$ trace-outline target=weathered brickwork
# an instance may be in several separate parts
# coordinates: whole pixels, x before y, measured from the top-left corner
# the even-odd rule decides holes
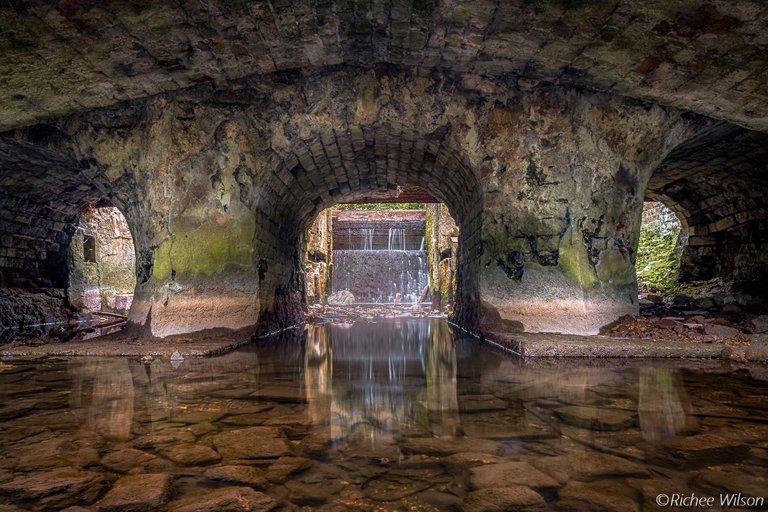
[[[681,277],[683,281],[699,280],[721,277],[729,281],[733,280],[737,289],[750,292],[763,292],[768,281],[768,135],[730,126],[719,126],[705,132],[675,149],[655,172],[649,182],[647,193],[648,198],[662,201],[677,213],[689,238],[682,257]]]
[[[487,93],[524,85],[533,79],[638,98],[731,121],[755,129],[768,129],[768,96],[765,71],[765,27],[768,22],[768,8],[762,0],[714,1],[619,0],[507,2],[460,0],[448,2],[427,1],[313,2],[306,0],[286,2],[251,2],[159,0],[146,3],[6,1],[0,7],[0,81],[0,130],[30,124],[45,119],[206,83],[221,85],[238,78],[290,70],[386,63],[428,76],[434,72],[454,75],[465,88]]]

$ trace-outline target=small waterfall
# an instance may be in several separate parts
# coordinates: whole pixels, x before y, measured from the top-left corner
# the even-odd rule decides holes
[[[332,287],[333,291],[350,290],[358,303],[387,303],[416,304],[429,281],[427,255],[425,249],[424,222],[402,222],[386,219],[378,220],[358,221],[358,225],[346,229],[346,243],[340,245],[345,248],[333,250],[334,271]],[[374,222],[377,227],[370,227]]]
[[[405,246],[406,238],[405,228],[399,228],[389,227],[389,233],[388,246],[387,250],[391,251],[396,250],[406,250]]]
[[[374,228],[362,228],[362,234],[361,239],[362,237],[363,245],[362,250],[368,251],[373,250],[373,244]]]

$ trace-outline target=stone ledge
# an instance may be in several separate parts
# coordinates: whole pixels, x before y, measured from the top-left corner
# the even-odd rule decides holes
[[[209,357],[227,352],[252,341],[251,335],[247,333],[228,334],[190,337],[177,337],[160,339],[156,338],[134,338],[107,336],[78,341],[56,342],[35,346],[16,346],[0,345],[0,359],[5,359],[54,356],[67,357],[89,356],[94,357],[143,357],[148,356],[169,359],[176,351],[183,357]]]
[[[690,359],[730,359],[758,361],[761,359],[750,357],[750,351],[715,343],[690,343],[667,340],[568,335],[553,333],[511,333],[491,332],[486,334],[486,339],[516,353],[524,358],[667,358]]]

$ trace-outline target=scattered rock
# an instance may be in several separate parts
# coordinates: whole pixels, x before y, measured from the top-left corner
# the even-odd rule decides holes
[[[712,335],[731,338],[739,335],[739,331],[735,328],[723,325],[711,323],[704,325],[704,333],[708,335]]]
[[[508,486],[500,488],[491,488],[483,489],[471,492],[465,497],[461,505],[461,510],[468,512],[503,512],[511,510],[520,511],[542,511],[546,509],[546,503],[542,496],[527,487],[521,486]]]
[[[678,294],[673,297],[672,302],[675,305],[683,305],[687,306],[692,304],[695,302],[694,298],[687,295],[682,294]]]
[[[664,303],[664,298],[660,295],[652,293],[648,293],[645,298],[653,304],[658,305],[663,305]]]
[[[759,335],[750,335],[750,344],[745,354],[747,359],[757,361],[768,362],[768,335],[761,334]]]
[[[212,511],[221,512],[264,512],[269,511],[277,507],[279,503],[267,495],[247,487],[226,487],[217,489],[207,489],[187,495],[168,504],[167,508],[168,512],[208,512]]]
[[[768,315],[759,315],[749,321],[749,326],[753,334],[760,334],[768,332]]]
[[[167,501],[170,478],[168,474],[143,474],[123,477],[117,480],[105,497],[97,503],[97,511],[102,512],[150,512],[158,509]]]

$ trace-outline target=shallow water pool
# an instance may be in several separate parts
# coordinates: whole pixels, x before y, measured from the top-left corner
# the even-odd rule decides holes
[[[216,358],[144,362],[120,358],[4,362],[0,368],[0,510],[131,510],[466,510],[641,510],[706,508],[730,510],[734,504],[765,510],[768,497],[768,368],[760,366],[732,367],[719,362],[619,361],[521,361],[452,329],[444,319],[399,319],[384,322],[306,326]]]

